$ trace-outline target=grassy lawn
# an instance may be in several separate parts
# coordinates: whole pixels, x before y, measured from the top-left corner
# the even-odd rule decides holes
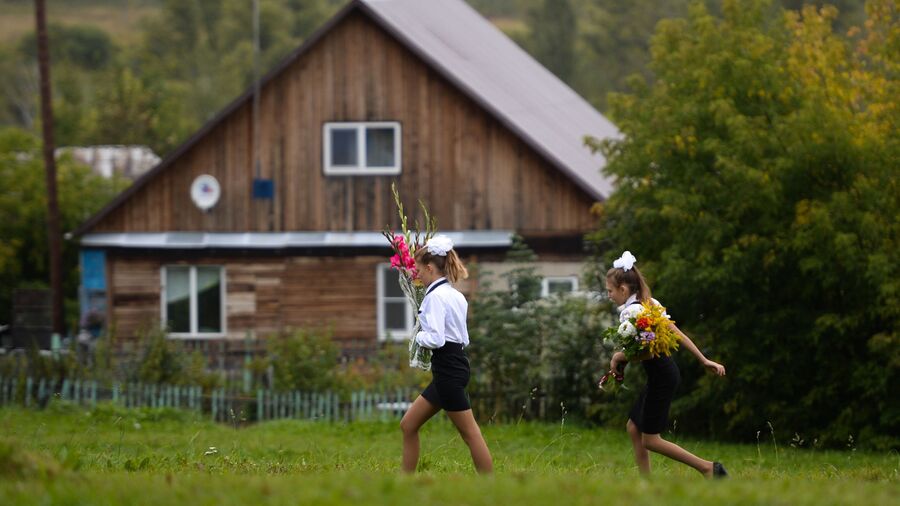
[[[654,477],[648,480],[638,478],[624,431],[530,424],[482,427],[495,459],[496,476],[487,478],[474,475],[466,448],[445,419],[434,420],[423,430],[421,473],[411,478],[398,475],[400,440],[396,423],[333,424],[281,421],[237,429],[200,420],[188,414],[163,410],[124,410],[105,406],[92,411],[57,405],[44,412],[0,409],[0,504],[440,504],[689,504],[693,506],[708,504],[897,504],[900,496],[900,457],[895,453],[838,452],[794,449],[778,440],[777,452],[771,438],[757,446],[674,439],[693,452],[726,462],[733,477],[725,482],[707,482],[692,470],[654,455]]]

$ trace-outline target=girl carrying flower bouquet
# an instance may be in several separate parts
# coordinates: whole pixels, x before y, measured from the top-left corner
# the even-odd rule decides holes
[[[718,376],[725,376],[725,367],[706,358],[691,340],[670,319],[663,306],[651,296],[651,291],[643,276],[635,265],[637,259],[626,250],[606,274],[606,287],[610,299],[617,304],[620,315],[620,326],[607,331],[607,336],[612,338],[621,349],[613,354],[610,364],[610,371],[601,383],[611,374],[621,380],[621,369],[630,361],[641,361],[647,376],[647,384],[630,411],[626,427],[632,443],[636,462],[643,475],[650,472],[649,450],[691,466],[705,476],[719,478],[727,476],[726,470],[720,463],[701,459],[673,443],[664,440],[660,434],[667,425],[669,408],[680,380],[679,370],[671,356],[679,341],[710,371]]]
[[[414,252],[415,272],[426,288],[419,312],[420,331],[415,335],[415,343],[431,352],[430,361],[433,380],[415,400],[400,422],[403,438],[402,471],[410,473],[416,471],[419,455],[419,428],[443,408],[469,448],[477,472],[492,473],[492,458],[473,414],[465,388],[470,380],[470,365],[464,349],[470,343],[467,328],[467,300],[452,284],[469,276],[448,236],[436,235]]]

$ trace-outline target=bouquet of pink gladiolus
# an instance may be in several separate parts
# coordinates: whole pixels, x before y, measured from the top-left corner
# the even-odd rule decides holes
[[[399,271],[399,280],[400,288],[416,312],[416,318],[409,341],[409,365],[426,371],[431,369],[431,350],[420,346],[416,341],[416,335],[420,328],[418,317],[418,309],[422,302],[425,288],[419,279],[415,264],[415,253],[418,248],[423,246],[434,234],[436,229],[436,222],[430,214],[424,204],[420,201],[420,206],[424,214],[425,222],[425,230],[421,231],[417,220],[412,229],[408,228],[408,220],[404,212],[404,208],[395,185],[392,184],[392,191],[400,219],[401,225],[401,231],[397,234],[387,226],[383,232],[395,253],[390,260],[391,267]]]

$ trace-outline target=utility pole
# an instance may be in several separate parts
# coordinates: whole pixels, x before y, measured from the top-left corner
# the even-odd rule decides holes
[[[55,160],[55,147],[53,129],[49,57],[45,0],[35,0],[39,74],[40,74],[40,92],[43,138],[43,153],[45,165],[48,213],[47,222],[51,294],[52,298],[52,331],[60,337],[64,332],[62,282],[61,239],[57,193],[57,178]]]

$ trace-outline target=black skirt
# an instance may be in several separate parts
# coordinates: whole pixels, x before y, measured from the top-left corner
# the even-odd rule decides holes
[[[680,382],[680,371],[671,356],[662,356],[653,359],[642,361],[647,377],[647,384],[629,413],[629,417],[642,433],[651,434],[660,434],[667,427],[669,410],[677,387]]]
[[[438,408],[448,411],[463,411],[471,409],[469,398],[465,390],[470,378],[470,366],[461,344],[450,342],[446,342],[443,347],[433,350],[432,361],[432,368],[433,380],[421,394],[425,399]]]

